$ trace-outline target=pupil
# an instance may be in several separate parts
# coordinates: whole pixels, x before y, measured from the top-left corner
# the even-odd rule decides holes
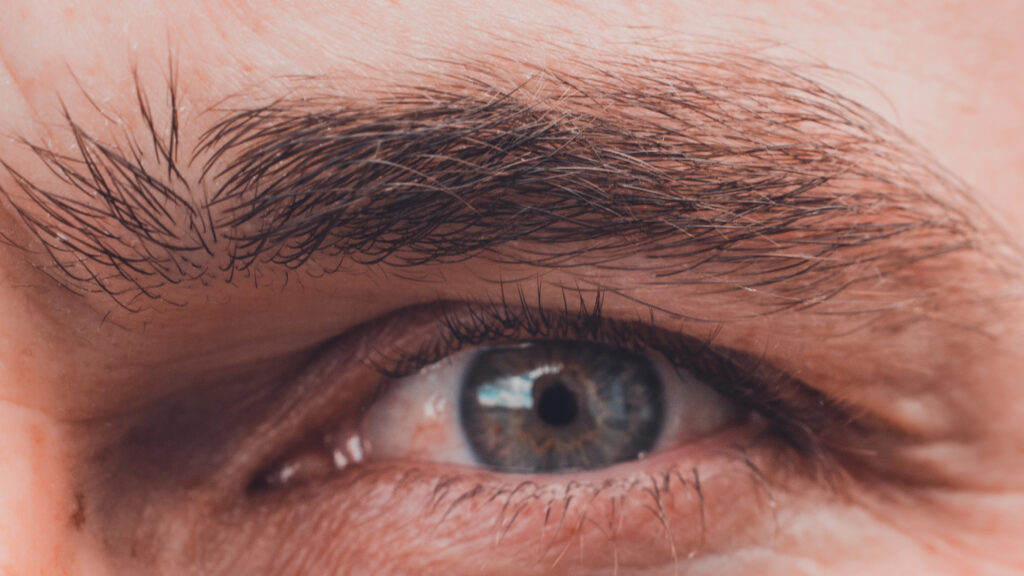
[[[576,396],[565,384],[559,382],[548,386],[542,391],[537,401],[537,412],[543,422],[551,426],[559,427],[569,425],[577,418],[578,408]]]

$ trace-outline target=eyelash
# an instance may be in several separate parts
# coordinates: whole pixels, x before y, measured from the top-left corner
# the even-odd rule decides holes
[[[460,351],[476,347],[525,340],[585,340],[622,348],[638,354],[657,353],[663,355],[672,365],[686,369],[724,396],[764,419],[768,425],[768,432],[777,434],[801,455],[824,458],[828,451],[821,445],[829,429],[840,423],[847,425],[857,420],[845,406],[757,357],[716,345],[712,338],[705,340],[658,327],[653,309],[647,309],[647,319],[638,313],[633,321],[604,317],[605,292],[596,289],[589,301],[586,292],[562,288],[561,307],[552,308],[544,303],[540,289],[534,297],[521,290],[511,299],[504,293],[498,300],[475,303],[446,302],[429,306],[424,312],[437,318],[431,325],[435,329],[424,335],[426,342],[418,346],[386,345],[375,347],[368,362],[386,378],[395,379],[405,377]]]

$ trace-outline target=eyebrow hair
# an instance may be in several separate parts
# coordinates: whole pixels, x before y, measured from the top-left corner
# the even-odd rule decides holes
[[[960,204],[961,188],[894,127],[870,111],[790,69],[754,56],[732,54],[674,56],[666,59],[582,58],[543,67],[528,67],[514,84],[495,72],[495,62],[477,59],[454,62],[450,73],[419,74],[416,82],[352,96],[330,89],[324,79],[294,79],[288,90],[253,106],[251,94],[228,99],[205,113],[218,118],[184,151],[178,80],[172,73],[167,98],[169,126],[160,126],[142,84],[136,81],[137,113],[145,130],[114,142],[93,137],[65,108],[64,121],[78,145],[74,154],[59,154],[42,145],[25,142],[62,187],[47,186],[3,161],[18,191],[0,190],[55,263],[50,275],[74,291],[104,291],[125,302],[159,295],[160,287],[225,274],[228,281],[266,265],[331,273],[347,262],[407,267],[479,257],[554,268],[584,266],[649,270],[657,282],[703,284],[712,289],[756,288],[781,307],[819,302],[857,282],[895,272],[921,260],[973,247],[976,229]]]

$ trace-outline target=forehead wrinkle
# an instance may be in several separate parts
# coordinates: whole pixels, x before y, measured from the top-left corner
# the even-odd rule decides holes
[[[202,166],[190,183],[177,162],[178,132],[159,140],[145,96],[138,98],[153,146],[104,144],[84,133],[68,114],[68,125],[83,142],[81,159],[56,156],[37,146],[37,155],[71,187],[94,194],[85,216],[59,203],[61,197],[21,176],[16,183],[51,219],[25,218],[26,224],[57,258],[61,276],[79,289],[151,294],[160,287],[226,272],[228,278],[266,265],[332,271],[342,260],[407,267],[483,256],[547,267],[622,266],[642,253],[645,266],[663,279],[730,287],[766,287],[788,301],[818,298],[864,273],[877,275],[921,259],[973,246],[975,227],[959,203],[960,190],[929,159],[879,117],[817,84],[780,66],[745,56],[688,55],[663,60],[587,59],[527,69],[515,83],[498,77],[493,60],[452,62],[460,72],[421,76],[418,82],[351,97],[326,89],[324,79],[296,79],[285,96],[271,97],[261,106],[236,107],[230,98],[213,110],[221,118],[202,135],[186,164]],[[182,198],[171,193],[176,176],[190,188],[216,190],[180,211],[159,209]],[[57,220],[72,212],[79,223]]]

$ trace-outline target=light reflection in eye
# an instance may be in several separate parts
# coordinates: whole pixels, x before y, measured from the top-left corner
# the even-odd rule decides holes
[[[533,389],[538,378],[543,376],[557,374],[564,367],[559,364],[546,364],[530,370],[524,374],[518,374],[500,378],[493,382],[482,385],[476,391],[476,400],[482,406],[492,408],[521,409],[528,410],[534,407]]]

